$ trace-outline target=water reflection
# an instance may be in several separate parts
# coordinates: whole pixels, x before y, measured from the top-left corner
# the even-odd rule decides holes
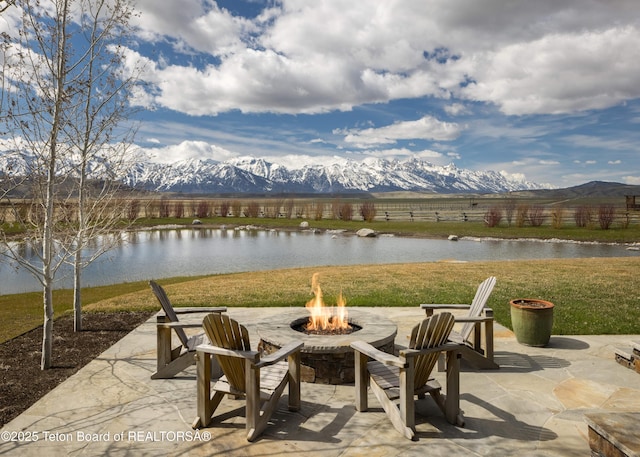
[[[619,245],[540,242],[536,241],[468,240],[453,241],[395,237],[359,238],[355,236],[329,232],[325,233],[197,228],[168,230],[151,230],[127,233],[114,240],[114,248],[85,269],[83,276],[85,287],[155,278],[250,271],[311,266],[414,262],[449,260],[467,261],[591,257],[615,257],[639,255]],[[38,282],[23,270],[3,260],[0,264],[0,294],[38,291]],[[57,288],[70,288],[72,284],[69,268],[62,268],[58,277]],[[22,245],[24,254],[36,259],[35,253],[30,246]],[[86,254],[98,248],[94,245]]]

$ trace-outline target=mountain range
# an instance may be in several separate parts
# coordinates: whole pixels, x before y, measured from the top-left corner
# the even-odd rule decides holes
[[[474,192],[491,193],[549,188],[550,186],[524,181],[513,180],[495,171],[475,171],[458,168],[454,165],[440,166],[414,158],[403,161],[379,159],[369,159],[339,163],[310,165],[294,169],[258,158],[244,157],[220,162],[212,160],[191,159],[167,164],[150,162],[138,163],[121,178],[124,183],[135,188],[153,191],[190,193],[333,193],[398,191],[402,190],[438,193],[461,193]]]

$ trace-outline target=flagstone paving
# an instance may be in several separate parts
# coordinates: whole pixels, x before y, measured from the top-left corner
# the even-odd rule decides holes
[[[519,345],[509,330],[497,326],[495,339],[496,359],[501,369],[480,371],[464,366],[461,375],[461,404],[466,422],[464,429],[447,423],[429,397],[417,404],[417,441],[406,440],[395,431],[373,395],[369,398],[370,412],[355,411],[353,385],[302,384],[302,409],[297,413],[288,412],[283,398],[272,423],[256,442],[248,443],[245,438],[242,400],[224,399],[221,408],[222,420],[211,427],[195,431],[190,427],[195,415],[196,384],[194,367],[171,380],[151,380],[150,376],[155,370],[155,320],[154,316],[0,430],[0,456],[110,455],[114,456],[201,455],[256,456],[294,455],[319,456],[423,456],[427,448],[431,456],[584,456],[590,454],[587,418],[605,413],[617,413],[633,421],[640,409],[640,374],[615,362],[615,348],[639,339],[637,335],[553,336],[547,348],[535,348]],[[406,345],[409,329],[425,316],[418,307],[406,308],[360,308],[391,320],[398,325],[397,343]],[[231,308],[229,314],[248,327],[255,345],[258,341],[256,326],[262,319],[290,309],[266,308],[259,309]],[[444,386],[445,373],[434,373]]]

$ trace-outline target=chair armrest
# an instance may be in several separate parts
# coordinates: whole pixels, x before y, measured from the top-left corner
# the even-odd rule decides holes
[[[157,327],[170,328],[202,328],[202,323],[196,323],[174,322],[157,322],[156,325]]]
[[[399,358],[393,355],[379,350],[373,346],[365,342],[361,341],[355,341],[350,344],[351,348],[385,365],[394,366],[402,368],[406,366],[406,363],[402,362]]]
[[[445,352],[460,349],[462,345],[457,343],[452,342],[448,342],[442,345],[430,348],[418,349],[404,349],[400,351],[400,357],[406,357],[404,358],[413,357],[439,352]]]
[[[464,317],[457,317],[455,318],[455,322],[463,323],[480,322],[485,322],[492,321],[495,319],[492,317],[488,317],[482,316],[474,317],[466,316]]]
[[[224,307],[174,307],[174,311],[176,314],[199,313],[213,313],[226,312],[228,308]]]
[[[208,344],[201,344],[196,347],[196,351],[203,352],[215,355],[227,356],[247,359],[252,360],[258,360],[261,352],[255,351],[248,351],[232,350],[219,347]]]
[[[256,368],[260,368],[266,366],[271,365],[279,361],[300,350],[304,345],[304,343],[300,341],[294,341],[287,344],[275,352],[271,354],[261,357],[260,361],[256,364]]]
[[[468,309],[470,308],[470,304],[422,304],[420,305],[421,309]]]

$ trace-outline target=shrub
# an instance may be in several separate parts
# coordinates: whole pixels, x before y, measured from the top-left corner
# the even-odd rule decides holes
[[[223,201],[220,205],[220,216],[223,217],[227,217],[229,213],[231,206],[231,202],[229,201]]]
[[[528,205],[520,205],[517,207],[516,222],[516,226],[519,227],[523,227],[528,217],[529,208]]]
[[[126,216],[129,221],[133,221],[137,219],[139,217],[140,209],[140,200],[136,199],[132,199],[127,202],[126,209]]]
[[[368,222],[372,222],[375,218],[376,214],[375,204],[372,202],[366,202],[361,205],[360,212],[361,216],[362,215],[364,221]]]
[[[332,201],[332,208],[331,206],[332,214],[332,218],[335,219],[340,219],[341,215],[341,203],[339,199]]]
[[[484,220],[485,224],[489,227],[494,227],[498,226],[502,218],[502,211],[497,206],[493,206],[484,214]]]
[[[239,217],[241,216],[242,202],[239,200],[233,200],[231,207],[233,217]]]
[[[246,209],[246,216],[252,218],[256,218],[259,216],[260,212],[260,205],[256,202],[254,201],[249,203]]]
[[[508,226],[511,226],[513,220],[513,216],[516,208],[516,203],[514,199],[509,199],[505,204],[505,214]]]
[[[353,218],[353,207],[351,203],[345,203],[340,206],[339,214],[341,219],[345,221],[351,221]]]
[[[170,215],[170,205],[169,201],[166,197],[162,197],[160,200],[159,205],[159,217],[162,218],[168,218]]]
[[[590,207],[582,205],[576,208],[574,215],[574,219],[576,226],[582,228],[586,227],[590,224],[592,217],[592,211]]]
[[[315,220],[320,220],[323,218],[324,208],[324,203],[322,202],[320,202],[316,204],[315,209]]]
[[[210,214],[210,206],[209,202],[202,200],[203,201],[199,201],[195,209],[195,216],[199,218],[204,218],[209,216]]]
[[[182,201],[177,201],[174,205],[174,217],[177,218],[182,218],[184,215],[184,202]]]
[[[560,206],[555,206],[557,207],[553,207],[552,212],[551,210],[552,224],[553,228],[558,229],[562,228],[562,221],[564,213],[564,208]]]
[[[601,229],[605,230],[609,229],[615,217],[615,209],[613,205],[609,204],[604,204],[599,206],[598,213],[598,218]]]
[[[528,216],[529,222],[533,227],[538,227],[542,225],[544,221],[544,208],[539,205],[533,205],[529,210]]]
[[[287,219],[291,219],[295,205],[293,199],[289,199],[285,202],[284,207],[284,214]]]

